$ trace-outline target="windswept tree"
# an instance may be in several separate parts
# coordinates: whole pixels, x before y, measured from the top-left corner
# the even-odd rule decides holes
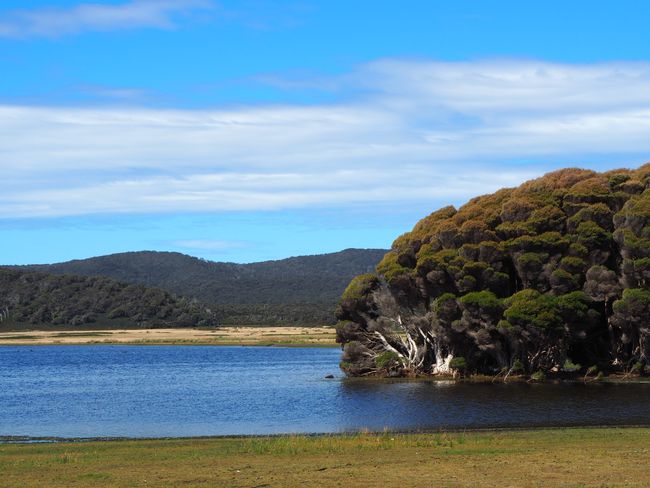
[[[602,173],[572,168],[553,172],[517,187],[474,198],[461,208],[446,207],[419,221],[411,232],[399,237],[377,268],[377,273],[355,278],[342,298],[339,313],[338,338],[344,348],[343,369],[349,374],[410,375],[450,373],[462,357],[463,371],[493,374],[520,372],[539,376],[578,369],[580,364],[597,366],[602,370],[628,370],[630,362],[646,365],[648,357],[648,286],[650,279],[650,163],[636,170],[618,170]]]

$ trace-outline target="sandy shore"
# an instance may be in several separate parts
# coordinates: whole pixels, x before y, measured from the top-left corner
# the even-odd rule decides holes
[[[32,330],[5,332],[0,332],[0,344],[5,345],[27,344],[32,345],[63,344],[201,344],[228,345],[292,345],[331,346],[335,345],[335,331],[333,327],[270,327],[224,327],[213,329],[174,328],[164,329],[131,329],[97,330]]]

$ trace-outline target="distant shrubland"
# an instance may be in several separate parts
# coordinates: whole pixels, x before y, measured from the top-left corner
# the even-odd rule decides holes
[[[217,322],[224,325],[308,325],[331,324],[335,322],[335,309],[340,295],[353,276],[373,270],[386,251],[375,249],[348,249],[340,252],[320,255],[294,257],[283,260],[244,264],[212,262],[178,253],[145,251],[116,254],[49,265],[22,266],[14,268],[25,271],[37,271],[50,274],[95,277],[109,277],[121,282],[139,284],[159,288],[167,292],[197,300],[211,309]]]
[[[57,276],[36,272],[26,272],[0,267],[0,308],[3,312],[3,324],[86,326],[99,325],[103,326],[124,325],[142,327],[183,327],[216,325],[215,314],[195,300],[173,296],[160,289],[125,283],[104,277],[84,277],[69,275]]]

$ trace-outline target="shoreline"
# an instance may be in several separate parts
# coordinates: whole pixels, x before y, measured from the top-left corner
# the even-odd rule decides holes
[[[225,326],[211,329],[199,328],[117,329],[100,329],[96,328],[83,330],[73,328],[61,329],[24,329],[8,331],[0,331],[0,346],[75,345],[203,345],[226,346],[265,346],[288,347],[338,347],[335,341],[335,327],[325,326],[304,327],[296,326]]]
[[[352,479],[355,486],[446,486],[450,487],[539,486],[567,487],[608,486],[645,487],[648,479],[647,457],[650,450],[650,427],[590,427],[468,431],[401,434],[389,431],[376,433],[364,432],[328,435],[293,435],[219,438],[189,438],[18,444],[0,444],[0,464],[4,486],[100,487],[111,486],[219,486],[250,487],[349,486]]]
[[[256,439],[311,438],[353,438],[361,435],[372,436],[392,435],[407,436],[426,436],[448,434],[524,433],[529,432],[553,431],[604,430],[614,430],[618,429],[629,430],[638,429],[650,431],[650,423],[646,424],[601,424],[541,425],[494,427],[456,427],[433,429],[395,430],[391,429],[373,430],[361,429],[352,431],[332,432],[310,432],[258,434],[234,434],[195,436],[130,437],[126,436],[67,437],[47,436],[0,436],[0,446],[13,445],[40,445],[124,442],[191,441],[247,440]]]

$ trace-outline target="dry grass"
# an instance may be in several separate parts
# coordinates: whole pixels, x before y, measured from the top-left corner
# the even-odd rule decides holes
[[[30,345],[63,344],[200,344],[223,345],[268,345],[309,346],[335,346],[335,329],[331,327],[270,327],[224,327],[213,329],[176,328],[172,329],[137,329],[91,330],[86,331],[74,330],[43,330],[12,332],[0,332],[0,344],[11,345],[26,344]]]
[[[48,486],[121,486],[125,487],[164,486],[211,486],[254,487],[342,486],[531,487],[650,487],[650,429],[630,428],[603,429],[581,428],[548,430],[399,435],[390,433],[343,436],[153,440],[70,443],[43,445],[0,445],[0,486],[15,487]]]

